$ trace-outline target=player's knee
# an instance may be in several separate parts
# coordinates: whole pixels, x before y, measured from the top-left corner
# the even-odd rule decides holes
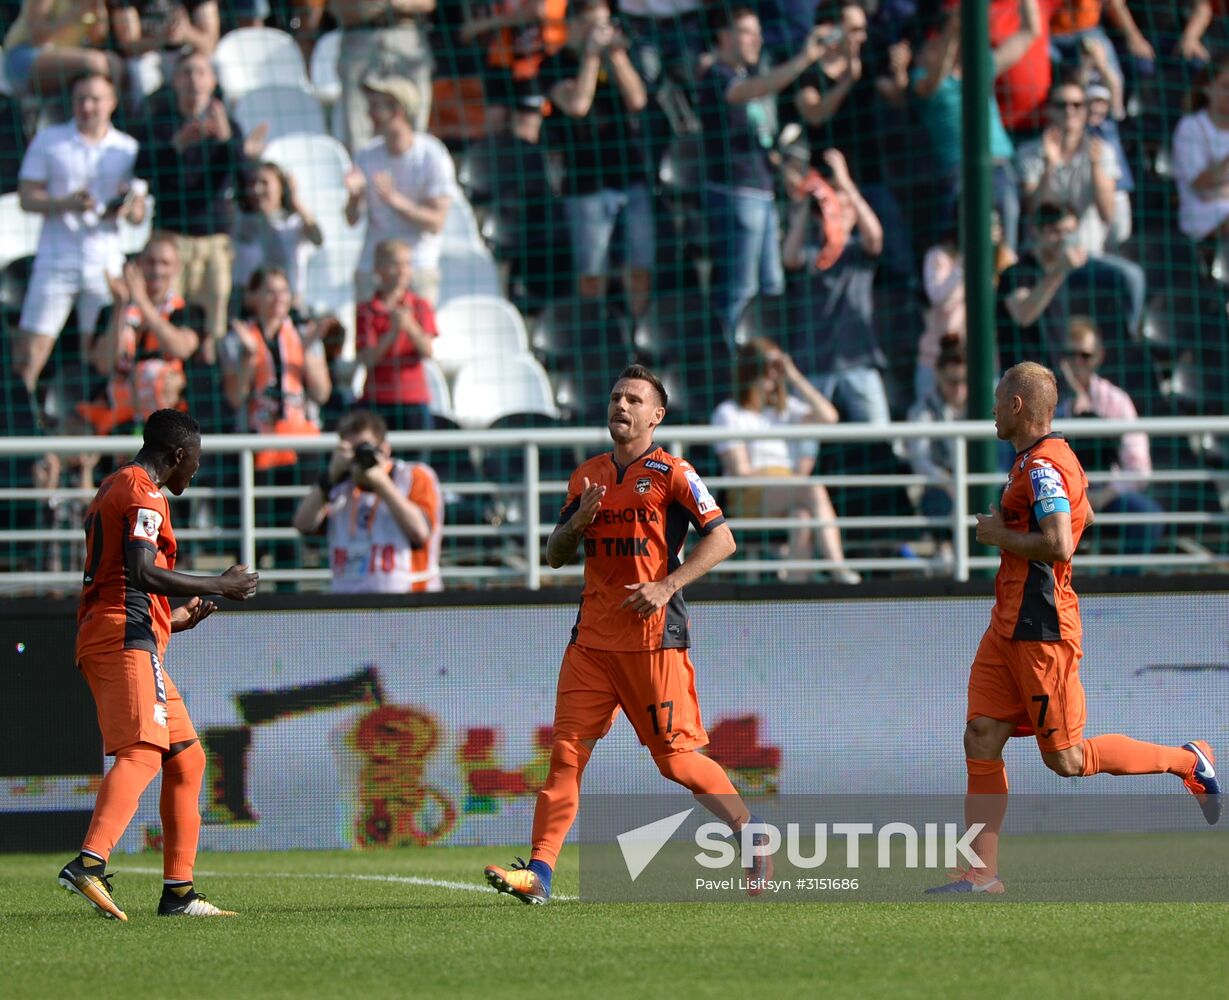
[[[1046,767],[1061,777],[1076,777],[1082,775],[1083,763],[1083,756],[1079,747],[1072,747],[1067,750],[1043,753],[1042,757]]]
[[[690,789],[695,783],[691,767],[693,750],[683,753],[667,753],[653,759],[661,775],[674,782]]]
[[[1002,743],[993,720],[982,718],[974,718],[967,722],[963,738],[964,749],[967,758],[986,760],[995,759],[1002,750]]]
[[[164,756],[162,764],[164,774],[203,775],[206,764],[206,756],[199,740],[193,740],[171,754]]]
[[[552,743],[550,763],[550,769],[552,773],[563,771],[573,771],[579,774],[585,766],[591,754],[593,741],[559,739]]]

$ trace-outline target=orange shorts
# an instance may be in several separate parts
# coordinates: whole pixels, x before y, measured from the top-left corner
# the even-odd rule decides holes
[[[553,734],[556,739],[582,740],[599,739],[608,733],[621,707],[625,711],[640,740],[655,757],[692,750],[710,742],[702,724],[695,686],[695,670],[686,649],[627,651],[596,650],[571,643],[564,654],[558,682]]]
[[[147,743],[166,751],[172,744],[197,739],[196,733],[181,696],[156,655],[144,650],[131,649],[105,655],[85,655],[79,664],[94,697],[105,753],[110,755],[123,748],[138,743]]]
[[[967,720],[984,717],[1018,724],[1014,736],[1035,736],[1042,751],[1064,750],[1080,742],[1086,719],[1085,696],[1078,672],[1082,651],[1079,639],[1049,642],[1023,641],[1004,638],[992,629],[987,629],[976,653],[969,679]]]

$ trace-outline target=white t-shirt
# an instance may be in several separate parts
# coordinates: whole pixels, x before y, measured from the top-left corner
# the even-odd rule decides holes
[[[375,247],[383,240],[395,238],[405,241],[412,250],[414,268],[433,270],[438,269],[443,235],[429,232],[409,222],[397,213],[377,194],[373,181],[375,175],[386,172],[392,175],[397,191],[418,203],[443,196],[452,196],[455,189],[455,168],[446,147],[435,136],[416,132],[410,147],[402,156],[390,156],[384,138],[378,138],[357,153],[355,163],[367,179],[368,226],[366,240],[358,268],[362,271],[372,271]]]
[[[235,233],[233,279],[235,287],[243,287],[254,272],[260,267],[276,264],[285,268],[296,304],[301,304],[305,293],[307,264],[317,248],[310,243],[304,234],[304,222],[297,213],[263,218],[257,215],[245,215],[240,217]],[[277,260],[271,259],[264,242],[267,237],[278,243]],[[269,232],[266,236],[262,231],[267,224]]]
[[[711,422],[713,426],[745,430],[756,430],[795,425],[807,421],[811,414],[810,408],[796,397],[787,397],[785,413],[780,412],[772,408],[756,411],[745,409],[733,400],[726,400],[715,409]],[[817,444],[812,441],[789,442],[782,438],[765,438],[757,440],[725,441],[714,444],[714,450],[719,457],[739,443],[746,444],[751,471],[773,468],[795,469],[798,457],[817,455]]]
[[[24,156],[19,180],[43,183],[50,197],[61,198],[83,189],[91,193],[99,211],[64,213],[44,217],[36,258],[60,268],[102,268],[116,274],[124,261],[115,216],[105,220],[99,218],[103,206],[116,197],[133,181],[138,145],[131,136],[112,128],[96,143],[89,142],[79,132],[74,122],[46,127],[36,133]]]
[[[1180,195],[1179,227],[1183,233],[1195,240],[1201,240],[1212,233],[1229,215],[1229,198],[1212,198],[1205,200],[1195,193],[1192,185],[1197,176],[1214,163],[1229,157],[1229,130],[1224,131],[1217,129],[1206,110],[1182,117],[1174,133],[1171,155],[1171,170]]]
[[[1036,200],[1072,205],[1079,214],[1079,226],[1077,232],[1079,244],[1095,257],[1104,253],[1109,226],[1101,217],[1097,209],[1092,178],[1092,166],[1089,143],[1086,139],[1084,144],[1067,162],[1058,164],[1051,171],[1049,184],[1035,195]],[[1045,172],[1045,160],[1041,139],[1022,144],[1018,150],[1017,157],[1022,183],[1029,187],[1040,184]],[[1120,176],[1120,167],[1113,147],[1107,142],[1102,142],[1100,166],[1104,174],[1116,183]]]

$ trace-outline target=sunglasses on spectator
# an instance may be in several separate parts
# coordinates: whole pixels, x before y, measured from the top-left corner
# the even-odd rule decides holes
[[[1057,109],[1075,109],[1080,110],[1085,107],[1085,100],[1056,100],[1052,102],[1052,106]]]
[[[1063,351],[1064,357],[1073,358],[1078,358],[1084,360],[1091,360],[1095,358],[1095,352],[1068,348]]]

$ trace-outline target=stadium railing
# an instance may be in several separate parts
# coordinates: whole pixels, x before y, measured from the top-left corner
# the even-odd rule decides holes
[[[393,452],[417,452],[428,460],[435,450],[494,449],[515,453],[522,459],[519,481],[441,482],[446,498],[508,498],[519,515],[487,517],[473,523],[444,523],[444,540],[471,539],[503,548],[476,564],[445,564],[441,570],[446,584],[512,584],[537,589],[554,579],[580,576],[580,563],[543,575],[542,544],[554,526],[543,514],[543,498],[563,498],[567,481],[543,478],[542,449],[581,448],[591,452],[610,447],[605,430],[590,428],[390,433]],[[963,421],[943,425],[941,434],[934,424],[852,424],[782,427],[757,432],[699,426],[665,427],[658,440],[672,452],[686,455],[688,446],[770,437],[824,443],[856,443],[944,437],[953,441],[953,509],[949,517],[877,515],[837,517],[837,526],[901,540],[926,534],[951,541],[951,560],[920,559],[902,543],[864,558],[851,558],[846,565],[858,571],[952,576],[958,581],[997,565],[998,554],[979,554],[968,530],[975,526],[976,499],[1002,482],[1002,472],[972,473],[968,466],[968,442],[996,436],[991,422]],[[229,558],[260,568],[264,581],[320,585],[329,578],[329,569],[270,564],[271,553],[260,549],[299,539],[291,525],[261,526],[256,515],[258,500],[301,498],[311,487],[309,476],[303,485],[258,485],[253,456],[270,445],[267,438],[253,435],[207,435],[203,452],[237,464],[236,486],[193,486],[185,497],[193,502],[228,501],[238,506],[237,527],[207,526],[181,514],[178,535],[190,555],[196,542],[219,543]],[[1223,502],[1218,510],[1165,511],[1154,514],[1098,514],[1098,525],[1119,526],[1159,523],[1178,530],[1178,542],[1171,551],[1143,554],[1092,551],[1079,557],[1080,567],[1120,570],[1160,569],[1183,572],[1229,569],[1229,561],[1215,549],[1181,534],[1185,526],[1218,533],[1229,526]],[[1114,436],[1143,431],[1154,437],[1229,436],[1229,416],[1105,421],[1083,419],[1056,422],[1055,427],[1071,438]],[[919,488],[943,481],[920,475],[835,475],[822,477],[707,477],[713,491],[821,483],[829,488]],[[51,451],[60,455],[88,452],[129,456],[136,448],[130,437],[0,438],[0,458],[35,460]],[[80,570],[43,570],[27,564],[0,570],[0,593],[55,592],[80,584]],[[719,574],[777,574],[790,571],[825,571],[835,567],[830,561],[754,558],[755,545],[715,569]],[[80,543],[82,533],[76,528],[23,527],[0,531],[0,541],[19,553],[47,543]],[[1215,470],[1155,468],[1150,483],[1204,484],[1218,494],[1229,490],[1229,474]],[[4,504],[91,499],[92,489],[0,488]],[[729,521],[738,539],[751,532],[782,531],[807,523],[817,527],[828,522],[790,518],[733,518]],[[281,437],[277,444],[303,453],[324,453],[336,446],[335,434],[316,437]],[[1110,480],[1113,473],[1089,473],[1092,486]]]

